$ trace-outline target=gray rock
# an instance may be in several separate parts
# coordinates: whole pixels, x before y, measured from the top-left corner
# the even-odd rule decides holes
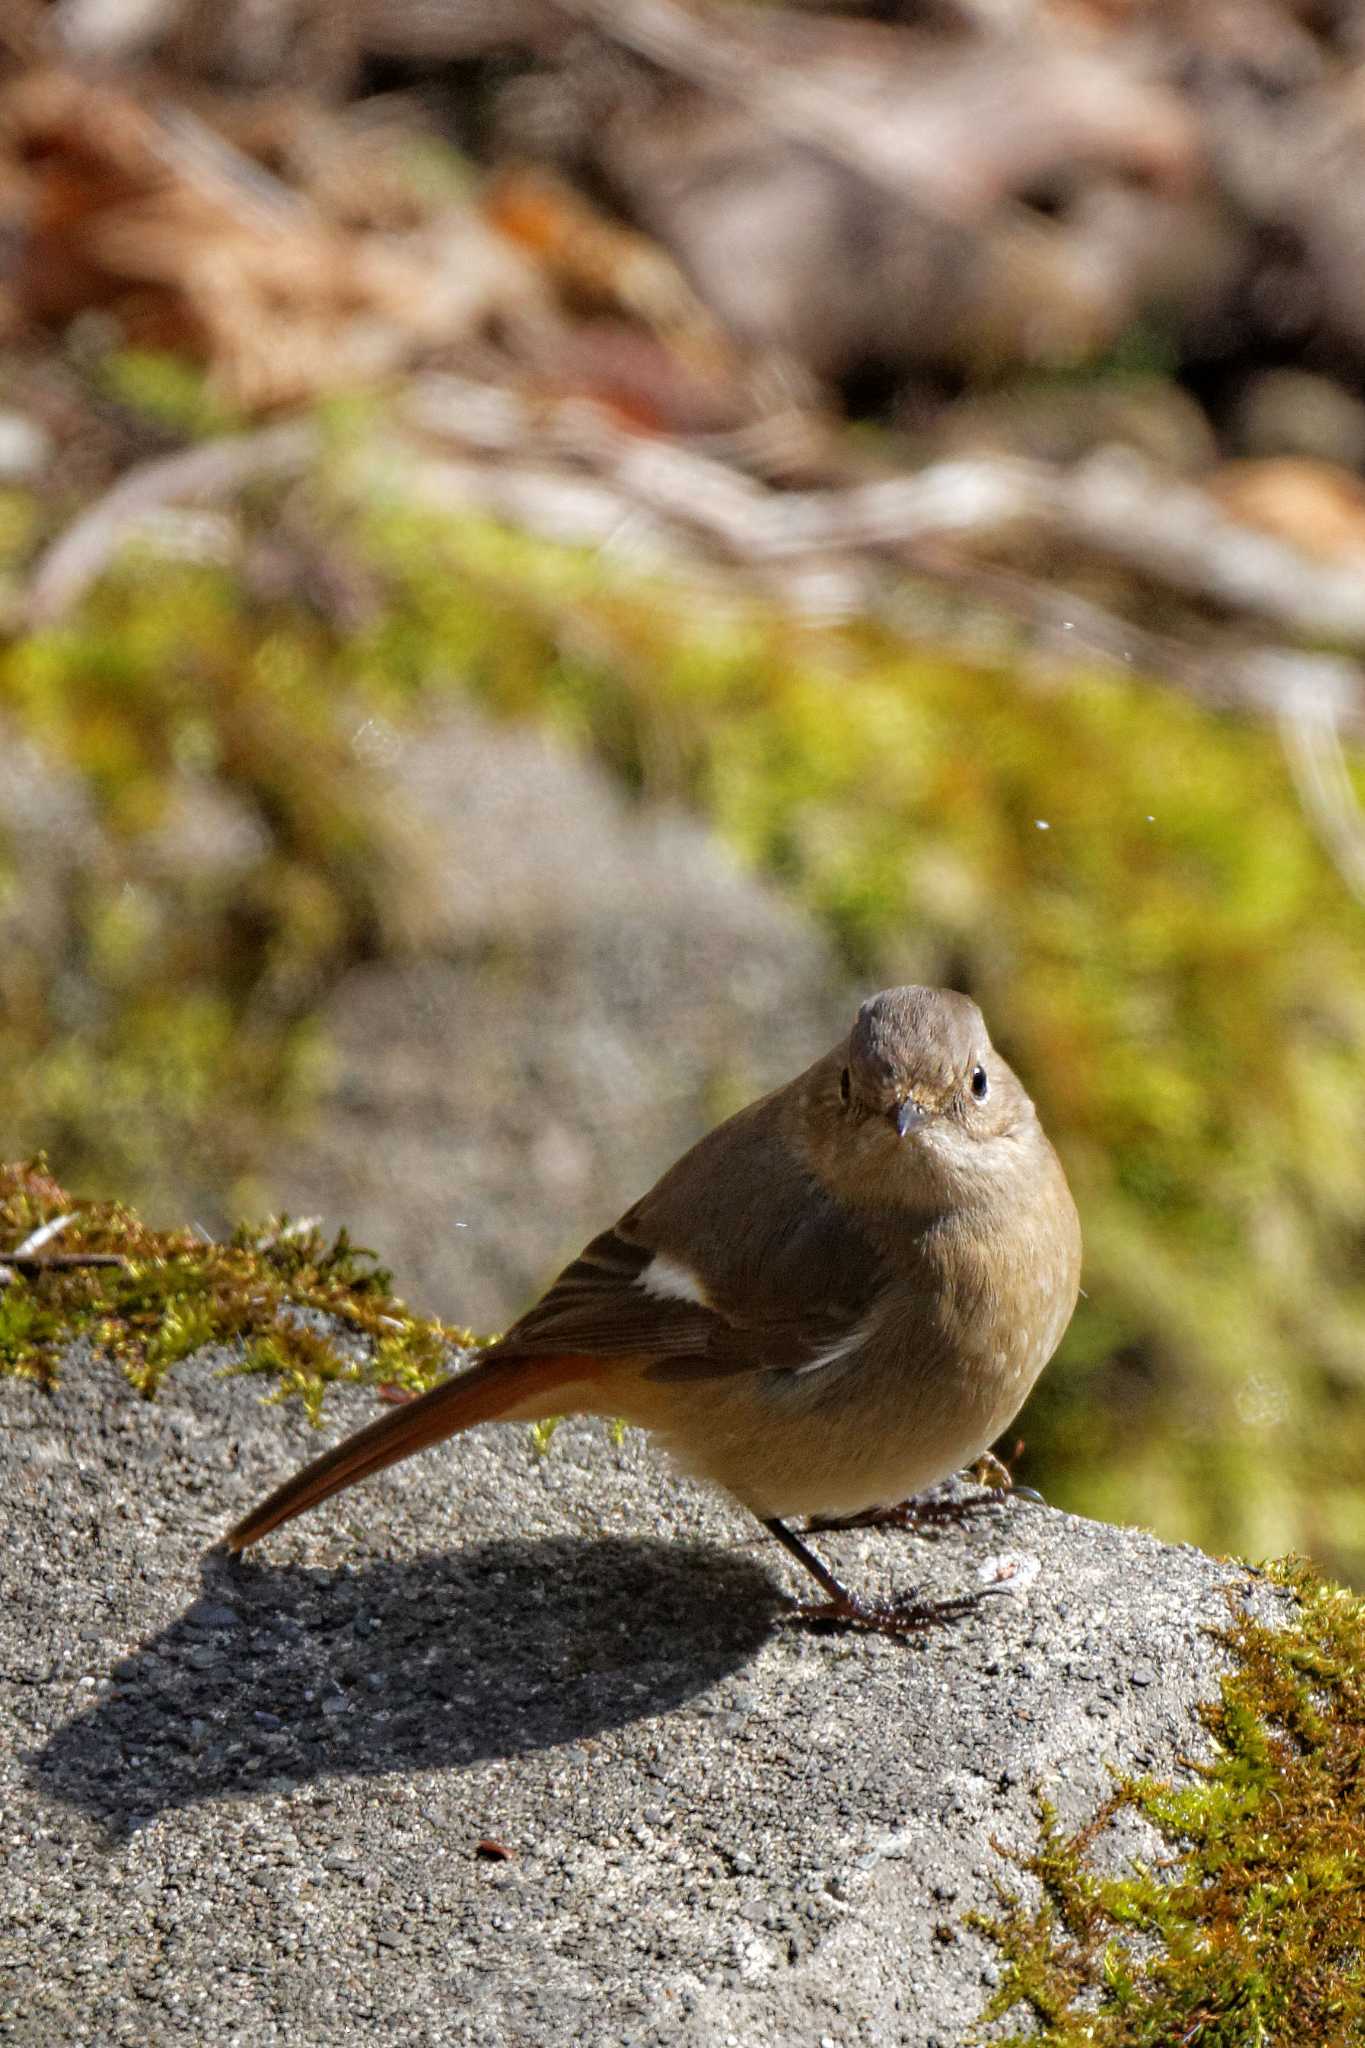
[[[506,2048],[561,2041],[779,2048],[822,2039],[909,2048],[957,2041],[986,1998],[996,1960],[963,1920],[1009,1872],[991,1843],[1029,1844],[1038,1787],[1076,1818],[1100,1801],[1111,1765],[1171,1770],[1200,1743],[1194,1704],[1214,1691],[1219,1658],[1206,1630],[1253,1581],[1186,1548],[1024,1504],[998,1504],[929,1540],[881,1531],[822,1537],[828,1555],[859,1586],[963,1590],[1003,1551],[1038,1566],[954,1628],[915,1642],[811,1635],[787,1624],[788,1564],[742,1512],[667,1473],[638,1435],[618,1448],[597,1425],[566,1424],[542,1460],[521,1428],[486,1430],[413,1461],[279,1533],[242,1565],[203,1555],[226,1521],[322,1439],[208,1355],[173,1374],[155,1405],[140,1401],[112,1369],[77,1364],[56,1394],[0,1381],[0,1476],[10,1508],[0,1620],[0,1781],[8,1848],[0,1960],[0,2038],[20,2044],[220,2042],[336,2048],[373,2041]],[[343,1387],[329,1398],[330,1436],[371,1413],[371,1396]],[[71,1458],[37,1466],[22,1453],[30,1430],[60,1431]],[[231,1607],[242,1627],[204,1635],[204,1612]]]
[[[261,1183],[272,1205],[348,1228],[358,1242],[380,1245],[406,1298],[482,1331],[500,1327],[714,1121],[805,1067],[847,1028],[861,994],[847,989],[813,923],[748,874],[696,822],[650,807],[631,807],[606,775],[543,734],[455,712],[397,747],[385,766],[393,784],[392,813],[407,820],[425,879],[413,918],[414,958],[359,967],[340,982],[322,1017],[335,1049],[332,1081],[313,1133],[281,1149]],[[933,968],[907,945],[904,979]]]

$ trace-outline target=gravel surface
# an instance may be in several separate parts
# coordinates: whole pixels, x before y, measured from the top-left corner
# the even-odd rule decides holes
[[[228,1520],[323,1438],[205,1354],[146,1404],[109,1367],[75,1359],[56,1395],[0,1381],[0,1481],[9,1504],[0,1651],[5,1869],[0,1916],[0,2039],[19,2043],[432,2044],[812,2048],[859,2043],[955,2048],[995,1979],[990,1948],[959,1922],[1008,1870],[991,1844],[1032,1841],[1037,1786],[1077,1817],[1108,1789],[1107,1764],[1171,1769],[1199,1743],[1193,1703],[1216,1690],[1217,1653],[1205,1632],[1242,1576],[1190,1549],[1012,1501],[926,1540],[891,1531],[823,1536],[824,1551],[857,1584],[957,1592],[1005,1569],[1018,1590],[921,1642],[809,1634],[783,1622],[789,1563],[739,1511],[665,1472],[642,1438],[565,1424],[542,1459],[522,1428],[489,1429],[423,1456],[278,1533],[245,1565],[203,1557]],[[372,1413],[372,1396],[343,1388],[329,1410],[329,1437]]]

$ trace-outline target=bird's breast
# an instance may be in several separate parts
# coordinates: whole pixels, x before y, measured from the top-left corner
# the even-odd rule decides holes
[[[1080,1259],[1079,1231],[1068,1189],[1049,1147],[1023,1198],[967,1209],[923,1222],[883,1215],[869,1224],[877,1239],[878,1285],[840,1340],[784,1370],[780,1365],[705,1382],[650,1388],[651,1413],[639,1417],[658,1430],[685,1467],[724,1486],[761,1515],[844,1515],[909,1497],[973,1461],[1006,1429],[1059,1342],[1076,1301]]]

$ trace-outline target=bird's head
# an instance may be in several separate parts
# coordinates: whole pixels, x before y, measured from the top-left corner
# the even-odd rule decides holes
[[[882,992],[862,1004],[846,1042],[825,1063],[809,1105],[822,1175],[863,1190],[873,1201],[913,1189],[935,1206],[966,1196],[982,1175],[999,1175],[1019,1141],[1038,1130],[1033,1105],[1016,1076],[992,1046],[981,1012],[969,997],[954,991],[907,985]]]

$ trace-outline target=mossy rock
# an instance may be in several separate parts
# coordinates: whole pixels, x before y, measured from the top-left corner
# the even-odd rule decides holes
[[[1000,1911],[969,1921],[1000,1956],[1000,1985],[981,2016],[980,2038],[1048,2048],[1251,2048],[1281,2042],[1346,2048],[1365,2037],[1365,1603],[1293,1560],[1270,1568],[1248,1599],[1247,1574],[1225,1582],[1227,1625],[1209,1632],[1227,1654],[1219,1698],[1201,1710],[1212,1752],[1178,1781],[1126,1775],[1088,1822],[1065,1831],[1047,1804],[1037,1848],[1014,1859],[1034,1881],[1028,1904],[1002,1876]],[[120,1204],[76,1203],[39,1162],[0,1168],[0,1356],[9,1370],[42,1383],[82,1344],[120,1362],[134,1386],[150,1398],[182,1360],[225,1343],[237,1354],[231,1373],[264,1375],[277,1399],[299,1398],[316,1421],[330,1387],[342,1381],[420,1388],[454,1367],[473,1339],[469,1333],[414,1316],[389,1290],[388,1275],[344,1237],[327,1244],[307,1225],[282,1221],[207,1242],[195,1231],[152,1231]],[[1118,1868],[1110,1837],[1124,1817],[1138,1817],[1160,1853]],[[1161,1555],[1149,1541],[1048,1516],[1078,1544],[1147,1541],[1147,1565]],[[1000,2025],[1017,2015],[1027,2027],[1002,2037]],[[912,1691],[927,1682],[910,1666],[904,1682]],[[23,1256],[15,1255],[38,1232],[48,1233]]]
[[[1039,1848],[1020,1860],[1042,1891],[1033,1909],[1005,1890],[1003,1914],[978,1920],[1002,1952],[1003,1979],[983,2018],[991,2022],[1022,2010],[1031,2020],[1026,2030],[988,2038],[1006,2048],[1185,2048],[1253,2048],[1253,2044],[1313,2043],[1315,2048],[1347,2048],[1365,2039],[1365,1604],[1291,1559],[1270,1573],[1297,1598],[1295,1616],[1279,1625],[1240,1610],[1219,1635],[1234,1661],[1217,1701],[1202,1712],[1215,1754],[1189,1784],[1127,1778],[1087,1825],[1066,1833],[1045,1804]],[[1161,1839],[1163,1854],[1113,1875],[1097,1868],[1097,1851],[1114,1822],[1125,1813],[1141,1814]]]
[[[49,1384],[73,1341],[83,1340],[122,1366],[134,1386],[151,1398],[170,1368],[211,1344],[230,1344],[239,1352],[238,1372],[271,1377],[276,1398],[298,1397],[316,1422],[327,1386],[339,1381],[389,1384],[408,1392],[422,1391],[454,1367],[476,1339],[467,1331],[414,1315],[392,1292],[391,1277],[373,1256],[342,1233],[329,1243],[311,1222],[276,1218],[218,1243],[193,1230],[155,1231],[122,1203],[77,1201],[55,1182],[42,1159],[0,1166],[0,1371]],[[347,1338],[371,1340],[363,1363]]]

